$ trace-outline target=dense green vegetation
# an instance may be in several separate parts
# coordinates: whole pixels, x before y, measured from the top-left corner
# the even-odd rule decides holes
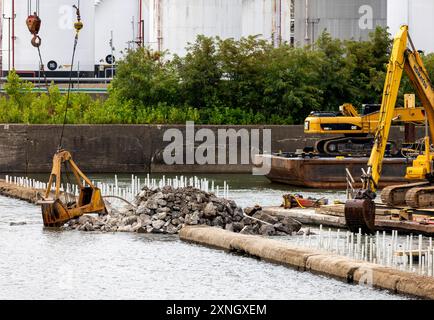
[[[201,37],[187,47],[187,53],[183,58],[141,48],[130,52],[118,63],[116,76],[109,89],[109,97],[106,101],[94,100],[85,94],[72,94],[67,119],[68,123],[183,123],[187,120],[193,120],[197,123],[212,124],[282,124],[301,123],[311,110],[337,110],[339,105],[348,102],[360,107],[363,103],[380,103],[391,43],[390,36],[385,29],[377,28],[368,41],[342,41],[333,39],[324,31],[313,48],[295,48],[285,45],[275,48],[268,42],[253,36],[239,40]],[[31,92],[32,85],[25,82],[12,72],[5,87],[6,95],[0,99],[0,123],[62,123],[66,99],[55,86],[51,86],[50,95]],[[434,54],[423,57],[429,72],[434,77]],[[400,92],[413,92],[406,78]]]

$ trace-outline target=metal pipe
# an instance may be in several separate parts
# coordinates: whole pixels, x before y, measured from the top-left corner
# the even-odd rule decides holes
[[[0,39],[0,76],[3,76],[3,46],[2,41],[3,37],[1,34]],[[0,23],[0,29],[2,33],[3,31],[3,19]],[[1,9],[2,15],[3,18],[3,2],[0,2]],[[2,87],[2,83],[0,83],[0,88]]]
[[[156,6],[157,22],[157,35],[158,51],[162,51],[162,28],[161,9],[161,0],[154,0],[156,1],[155,6]]]
[[[309,8],[308,10],[309,4],[309,0],[305,0],[305,38],[306,44],[309,44],[309,31],[308,33],[309,27]]]
[[[15,68],[15,0],[12,0],[12,66],[14,70]]]
[[[113,38],[113,30],[111,30],[111,39],[110,43],[111,49],[111,57],[112,55],[111,64],[111,78],[115,77],[114,76],[113,72],[114,68],[115,59],[114,55]]]
[[[277,5],[278,5],[277,16],[277,23],[278,41],[278,46],[280,46],[282,41],[282,4],[282,0],[278,0]]]
[[[144,44],[144,29],[143,12],[143,4],[142,0],[139,0],[139,36],[140,46],[143,46]]]
[[[11,70],[11,17],[9,17],[8,20],[8,74]]]
[[[127,200],[121,197],[117,196],[109,195],[105,195],[107,196],[102,196],[102,198],[112,198],[120,200],[135,208],[136,208],[138,207]]]

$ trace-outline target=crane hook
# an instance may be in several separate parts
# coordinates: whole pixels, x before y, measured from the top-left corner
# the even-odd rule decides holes
[[[27,19],[26,18],[26,23],[29,31],[33,36],[31,42],[34,47],[39,47],[41,44],[41,39],[38,34],[40,30],[41,24],[41,20],[35,11],[33,15],[29,15]]]
[[[73,7],[76,11],[77,20],[74,24],[74,28],[75,28],[77,35],[83,27],[83,22],[82,24],[80,10],[76,5],[73,5]]]

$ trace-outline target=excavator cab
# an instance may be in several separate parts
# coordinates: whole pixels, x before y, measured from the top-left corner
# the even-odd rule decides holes
[[[37,203],[41,205],[43,221],[45,227],[60,227],[70,220],[89,213],[108,214],[101,194],[101,190],[93,185],[91,181],[84,175],[72,159],[71,155],[68,151],[60,150],[53,156],[53,165],[52,170],[44,198]],[[68,169],[73,173],[76,183],[80,190],[78,198],[66,192],[60,192],[61,178],[61,171],[62,165],[65,169],[65,174],[68,174]],[[51,189],[54,185],[54,190]]]
[[[381,107],[381,104],[363,104],[362,107],[362,115],[368,115],[377,112],[379,112]]]

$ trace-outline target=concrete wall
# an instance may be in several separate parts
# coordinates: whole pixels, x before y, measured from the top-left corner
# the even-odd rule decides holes
[[[132,125],[68,125],[65,129],[65,133],[63,147],[71,152],[75,160],[85,172],[94,173],[115,172],[119,173],[162,172],[203,172],[222,173],[251,172],[251,165],[180,165],[166,166],[162,160],[162,151],[169,142],[163,142],[163,133],[170,128],[177,128],[184,132],[186,126]],[[45,173],[51,171],[52,157],[57,147],[62,126],[52,125],[9,125],[1,124],[0,129],[0,173],[26,172],[31,173]],[[272,151],[294,151],[299,148],[313,145],[318,137],[304,135],[303,126],[246,126],[247,130],[267,128],[271,129],[272,135]],[[233,128],[237,130],[242,127],[230,126],[196,126],[196,130],[202,128],[208,128],[215,132],[221,128]],[[391,134],[391,139],[397,140],[404,135],[398,127],[394,127]]]

